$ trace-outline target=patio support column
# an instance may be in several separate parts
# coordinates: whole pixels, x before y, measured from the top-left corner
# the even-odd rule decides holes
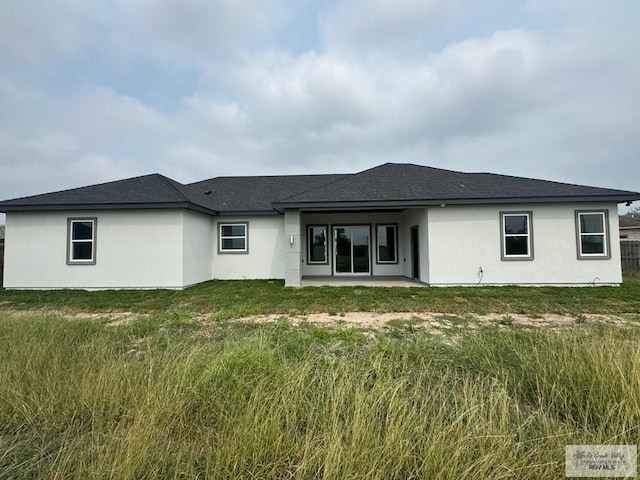
[[[296,210],[286,209],[284,216],[284,233],[285,237],[284,241],[285,255],[285,286],[297,287],[301,286],[301,263],[302,259],[301,230],[300,222],[301,218],[300,211]]]

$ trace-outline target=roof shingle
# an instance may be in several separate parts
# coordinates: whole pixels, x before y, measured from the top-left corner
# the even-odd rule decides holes
[[[281,206],[288,206],[327,203],[350,203],[421,202],[489,203],[495,201],[539,201],[552,199],[556,201],[578,199],[609,199],[614,200],[618,197],[640,197],[639,193],[568,184],[542,180],[485,173],[465,173],[410,164],[398,164],[388,163],[359,173],[347,176],[339,181],[275,202]]]
[[[388,163],[354,174],[224,177],[219,177],[185,185],[158,174],[149,175],[63,191],[0,202],[0,211],[83,209],[156,208],[187,208],[210,214],[275,213],[284,208],[307,208],[335,206],[376,206],[427,205],[441,203],[473,204],[480,203],[599,201],[622,202],[640,200],[640,193],[486,173],[466,173],[410,164]]]
[[[146,208],[156,206],[190,206],[201,208],[193,199],[191,193],[187,191],[185,186],[171,179],[159,174],[151,174],[143,176],[56,192],[26,197],[0,202],[0,210],[31,210],[44,207],[48,209],[109,208]]]

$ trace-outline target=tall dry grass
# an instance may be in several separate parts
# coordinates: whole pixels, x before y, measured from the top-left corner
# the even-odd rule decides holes
[[[309,326],[293,327],[285,322],[275,326],[224,325],[205,332],[179,321],[154,320],[113,328],[94,321],[71,321],[58,318],[21,317],[0,319],[0,478],[95,479],[190,478],[328,478],[433,479],[488,478],[556,479],[564,475],[564,444],[638,443],[640,419],[640,335],[639,331],[584,327],[564,332],[524,332],[513,329],[486,329],[449,343],[418,333],[400,337],[381,332],[374,338],[354,329],[321,329]]]

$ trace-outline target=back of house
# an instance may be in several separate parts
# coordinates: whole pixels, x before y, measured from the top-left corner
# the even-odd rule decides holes
[[[5,227],[4,225],[0,225],[0,287],[4,286],[3,285],[4,263],[4,254],[5,232]]]
[[[284,279],[286,286],[302,286],[307,279],[351,279],[355,282],[402,276],[430,286],[467,285],[614,285],[622,282],[617,205],[640,200],[640,193],[485,173],[467,173],[409,164],[386,164],[354,174],[218,177],[186,185],[157,174],[0,202],[0,211],[6,212],[5,288],[36,289],[182,288],[211,279]]]

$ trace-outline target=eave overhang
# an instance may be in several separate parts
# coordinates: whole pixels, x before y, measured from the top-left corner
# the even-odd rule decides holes
[[[69,204],[29,205],[0,205],[0,212],[4,213],[17,212],[42,212],[65,211],[111,210],[153,210],[186,209],[209,215],[218,215],[220,212],[187,202],[169,202],[165,203],[129,203]]]
[[[275,209],[282,213],[286,209],[310,210],[315,209],[367,209],[419,207],[451,205],[480,205],[526,203],[624,203],[640,200],[640,196],[631,193],[627,195],[599,195],[579,196],[515,197],[469,198],[451,198],[429,199],[369,201],[330,201],[294,202],[279,201],[272,204]]]

